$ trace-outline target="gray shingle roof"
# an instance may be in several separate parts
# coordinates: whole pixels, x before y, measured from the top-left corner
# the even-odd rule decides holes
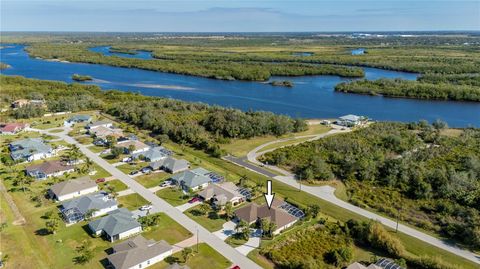
[[[108,198],[108,194],[104,192],[99,192],[90,194],[68,201],[64,202],[61,206],[65,211],[72,208],[77,208],[79,212],[83,214],[87,213],[90,209],[99,209],[97,210],[108,208],[117,205],[116,201]]]
[[[26,138],[28,139],[18,140],[11,143],[10,142],[11,157],[15,160],[26,158],[34,153],[48,153],[52,151],[52,147],[44,142],[41,138]]]
[[[102,230],[111,237],[130,230],[136,228],[141,227],[141,224],[136,221],[133,217],[133,214],[125,208],[121,208],[111,212],[109,215],[93,221],[89,222],[89,227],[92,231],[97,232]]]
[[[50,191],[56,195],[57,197],[68,194],[92,188],[98,185],[92,180],[91,180],[89,176],[85,176],[76,179],[66,180],[66,181],[55,184],[50,188]]]
[[[91,116],[89,115],[75,115],[71,117],[66,121],[69,122],[78,122],[89,121],[91,120]]]
[[[167,157],[167,155],[160,150],[164,148],[162,147],[153,147],[155,148],[150,148],[148,151],[140,153],[137,153],[132,155],[134,158],[138,158],[141,154],[142,155],[148,160],[152,162],[155,162]]]
[[[212,181],[210,178],[204,175],[198,173],[197,174],[195,170],[188,170],[190,171],[185,171],[174,175],[173,174],[172,179],[178,182],[187,187],[192,188],[199,186]]]
[[[158,161],[150,163],[150,167],[155,170],[161,168],[174,172],[177,171],[188,169],[189,165],[190,165],[188,161],[181,159],[179,160],[171,157],[167,157]]]
[[[110,263],[117,269],[124,269],[129,268],[153,258],[157,256],[172,250],[172,247],[168,243],[163,240],[155,243],[151,243],[151,241],[147,240],[141,236],[138,236],[132,239],[114,246],[113,249],[123,249],[120,251],[116,251],[112,254],[107,257]]]

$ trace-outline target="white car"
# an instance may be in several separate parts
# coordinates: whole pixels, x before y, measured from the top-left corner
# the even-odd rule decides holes
[[[142,211],[147,211],[152,209],[152,205],[143,205],[145,206],[141,206],[140,209]]]

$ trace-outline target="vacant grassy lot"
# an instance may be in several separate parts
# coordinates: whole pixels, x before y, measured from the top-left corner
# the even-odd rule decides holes
[[[139,163],[137,164],[123,164],[119,166],[117,166],[118,169],[127,174],[129,174],[134,171],[137,171],[142,168],[146,166],[146,164],[144,163]],[[108,160],[108,162],[113,163],[115,163],[119,161],[114,161]],[[118,160],[118,159],[119,158],[115,159]]]
[[[153,173],[136,177],[134,179],[145,187],[148,188],[159,186],[162,182],[171,177],[171,174],[169,174],[164,172],[161,172],[157,173]]]
[[[105,150],[107,148],[105,147],[97,146],[93,145],[93,146],[88,147],[88,149],[95,153],[99,153]]]
[[[331,128],[321,125],[309,125],[307,130],[303,132],[294,133],[278,137],[273,136],[269,136],[257,137],[250,139],[237,139],[230,142],[229,144],[221,145],[221,148],[231,155],[238,156],[245,156],[248,152],[261,145],[278,139],[299,136],[319,134],[326,132]]]
[[[196,222],[198,223],[211,232],[217,231],[221,229],[222,229],[224,223],[226,223],[226,220],[219,215],[212,211],[207,212],[207,214],[201,214],[199,210],[200,206],[201,205],[198,205],[194,207],[185,212],[185,214]]]
[[[189,199],[189,197],[184,197],[185,195],[181,190],[175,187],[170,187],[161,190],[157,192],[156,193],[157,196],[163,199],[167,202],[174,206],[178,206],[186,203]]]
[[[108,186],[113,187],[113,191],[115,192],[119,192],[120,191],[125,190],[128,188],[124,183],[117,179],[116,179],[101,183],[100,184],[100,188],[104,190],[108,190]]]
[[[186,229],[174,220],[170,218],[170,217],[163,213],[156,213],[160,216],[160,220],[158,225],[144,232],[143,236],[148,239],[153,239],[157,241],[161,240],[165,240],[170,244],[175,244],[184,240],[191,237],[193,234]]]
[[[231,267],[231,262],[229,261],[219,253],[205,243],[200,243],[198,246],[198,253],[196,252],[197,248],[197,245],[192,246],[193,254],[187,261],[186,265],[193,269],[207,268],[212,269],[223,269]],[[184,262],[180,252],[178,252],[170,258],[165,259],[172,263],[179,263],[184,264]],[[167,268],[169,264],[165,261],[163,261],[148,268],[157,269],[163,269]]]
[[[93,138],[92,138],[88,136],[78,136],[80,137],[76,137],[75,140],[76,140],[80,143],[84,145],[88,145],[93,143]],[[93,152],[92,148],[94,147],[91,147],[90,148]],[[97,146],[93,146],[95,147]],[[99,152],[101,152],[100,150]]]
[[[148,201],[143,198],[143,197],[136,193],[131,194],[123,196],[117,198],[118,203],[123,207],[128,209],[129,210],[135,210],[144,205],[149,204]]]

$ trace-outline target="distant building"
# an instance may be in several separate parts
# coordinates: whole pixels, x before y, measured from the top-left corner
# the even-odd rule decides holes
[[[47,158],[53,156],[53,150],[51,146],[47,144],[40,138],[26,138],[28,139],[18,140],[13,142],[9,144],[9,148],[11,152],[10,154],[11,158],[15,161],[25,160],[30,162],[35,160],[39,160],[43,158]]]
[[[160,262],[172,254],[173,249],[167,242],[163,240],[156,242],[153,240],[148,240],[141,236],[138,236],[113,246],[113,253],[107,256],[108,261],[111,266],[116,269],[121,269],[146,268],[159,262]],[[182,268],[188,268],[187,266]]]
[[[179,173],[172,175],[171,179],[174,183],[180,186],[185,190],[189,190],[196,191],[196,190],[206,188],[212,180],[208,175],[210,172],[202,168],[198,168],[189,170]]]
[[[64,126],[72,126],[77,123],[87,122],[91,122],[92,118],[91,116],[87,115],[75,115],[64,121]]]
[[[337,124],[342,126],[351,127],[357,126],[363,124],[368,120],[366,117],[349,114],[350,115],[346,115],[339,118],[336,123]]]
[[[96,121],[98,122],[94,122],[87,125],[86,128],[92,130],[96,128],[101,127],[109,128],[113,127],[113,123],[108,121]]]
[[[169,157],[165,158],[155,162],[151,162],[149,165],[153,170],[157,170],[161,169],[167,172],[172,173],[177,173],[188,170],[190,166],[189,162],[185,160],[181,159],[176,159],[172,157]]]
[[[43,100],[33,100],[24,99],[20,99],[13,101],[12,104],[11,104],[13,108],[19,108],[28,105],[35,105],[44,107],[45,105],[45,101]]]
[[[66,222],[70,224],[75,223],[81,221],[85,219],[87,213],[92,212],[91,216],[92,218],[107,214],[107,213],[112,211],[118,209],[118,205],[115,199],[113,199],[105,192],[99,192],[95,193],[89,194],[65,202],[60,206],[60,210]]]
[[[49,196],[53,199],[60,201],[71,199],[91,193],[98,192],[98,185],[92,180],[87,176],[86,176],[75,179],[68,180],[52,185],[49,191]]]
[[[24,130],[29,127],[29,124],[25,123],[8,123],[4,124],[0,124],[0,134],[5,135],[13,135],[18,133]]]
[[[127,154],[140,154],[145,152],[149,150],[150,148],[149,146],[142,142],[137,140],[127,140],[123,141],[119,141],[117,144],[117,147],[123,148],[124,152]],[[130,147],[133,146],[133,150],[131,152]]]
[[[158,146],[156,147],[152,147],[150,148],[146,151],[133,154],[132,153],[132,157],[136,159],[140,157],[141,156],[143,156],[144,160],[150,162],[155,162],[159,161],[168,157],[164,147]]]
[[[109,213],[109,215],[93,221],[89,222],[88,226],[91,231],[96,235],[104,235],[106,239],[112,242],[126,238],[138,233],[142,232],[142,227],[140,223],[136,220],[131,212],[124,208],[119,208]]]
[[[201,197],[206,201],[211,200],[215,205],[220,206],[224,206],[228,202],[232,203],[233,206],[236,206],[244,201],[244,197],[238,190],[237,186],[231,182],[226,182],[218,184],[211,184],[197,194]]]
[[[46,161],[40,164],[30,166],[26,167],[26,174],[39,180],[47,179],[47,178],[55,176],[61,176],[65,174],[74,172],[74,166],[66,164],[59,160],[55,160],[51,161]]]

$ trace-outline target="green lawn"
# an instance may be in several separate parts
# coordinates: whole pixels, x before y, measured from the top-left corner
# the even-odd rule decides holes
[[[117,168],[128,175],[129,174],[133,171],[137,171],[146,166],[146,164],[144,163],[140,163],[136,164],[123,164],[119,166],[115,167]],[[115,163],[119,161],[108,160],[108,162],[113,163]]]
[[[63,131],[64,130],[60,128],[58,129],[49,130],[50,133],[59,133]]]
[[[194,207],[183,213],[198,223],[211,232],[217,231],[223,228],[223,224],[227,222],[225,219],[220,216],[215,216],[214,212],[212,211],[209,212],[205,215],[200,215],[197,213],[200,206],[201,205],[198,205]]]
[[[92,138],[88,136],[79,136],[81,137],[76,137],[75,140],[76,140],[80,143],[84,145],[92,144],[93,142],[93,138]],[[88,148],[93,151],[91,146],[91,148]],[[92,146],[95,147],[97,146]],[[101,152],[100,150],[99,152]],[[103,148],[102,149],[103,151]]]
[[[194,252],[192,256],[187,261],[186,265],[193,269],[207,268],[212,269],[222,269],[229,268],[233,264],[229,261],[219,253],[205,243],[200,243],[198,246],[198,253],[196,252],[197,248],[197,244],[191,247]],[[165,259],[173,263],[175,262],[183,264],[183,259],[180,252],[174,254],[171,258]],[[168,267],[168,263],[165,261],[163,261],[148,268],[155,269],[164,269]]]
[[[110,154],[104,154],[99,156],[101,157],[107,161],[108,163],[112,164],[120,162],[126,157],[128,156],[123,154],[122,154],[116,157]],[[129,164],[125,164],[125,166],[127,165],[131,165]],[[122,166],[124,166],[123,164]]]
[[[221,145],[221,148],[230,154],[240,157],[241,156],[245,156],[248,152],[261,145],[278,139],[283,138],[298,136],[320,134],[326,132],[331,128],[321,125],[317,124],[318,125],[309,125],[307,130],[303,132],[288,134],[280,137],[270,136],[256,137],[249,139],[239,139],[233,140],[227,144]]]
[[[153,173],[146,175],[139,176],[134,178],[135,180],[145,187],[148,188],[154,187],[160,185],[162,182],[171,177],[171,174],[160,172],[158,173]]]
[[[102,189],[107,190],[107,186],[113,186],[115,192],[117,192],[128,189],[128,188],[124,183],[117,179],[116,179],[101,183],[100,186]]]
[[[229,237],[225,240],[226,243],[235,248],[243,245],[248,241],[241,238],[237,238],[233,235]]]
[[[186,203],[191,198],[183,198],[184,195],[182,191],[175,187],[170,187],[161,190],[157,192],[156,193],[157,196],[163,199],[167,202],[174,206],[178,206]]]
[[[95,153],[99,153],[107,149],[106,147],[97,146],[93,145],[93,146],[88,147],[88,149]]]
[[[193,234],[186,229],[174,220],[172,219],[164,213],[156,213],[160,216],[160,220],[158,225],[154,227],[149,228],[150,230],[144,232],[143,236],[148,239],[153,239],[157,241],[161,240],[165,240],[170,244],[175,244],[184,240],[191,237]]]
[[[123,196],[117,198],[118,203],[123,207],[127,208],[129,210],[135,210],[144,205],[149,204],[149,202],[143,198],[143,197],[136,193],[135,193]]]
[[[96,164],[94,164],[93,169],[97,171],[96,174],[91,176],[91,178],[97,179],[100,178],[104,178],[109,177],[112,175],[109,173],[101,167]]]

